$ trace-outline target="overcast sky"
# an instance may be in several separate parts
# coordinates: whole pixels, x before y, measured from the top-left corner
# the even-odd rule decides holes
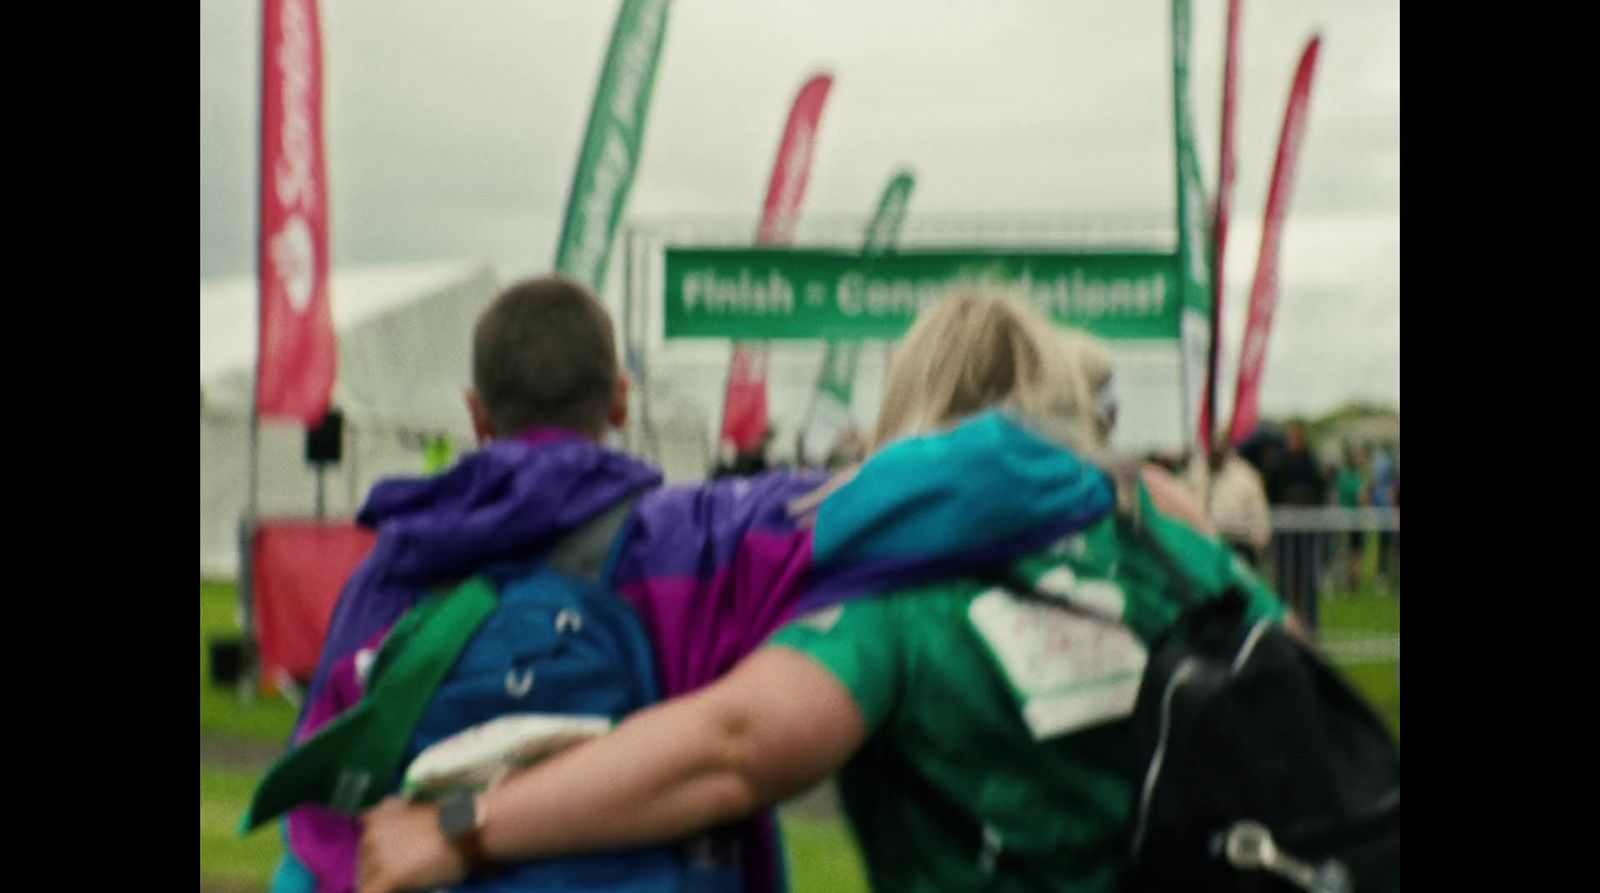
[[[894,168],[909,164],[918,176],[910,214],[1172,213],[1174,196],[1168,0],[934,2],[930,0],[678,0],[671,10],[642,159],[628,215],[756,217],[788,104],[809,73],[824,68],[836,76],[819,133],[806,212],[865,216]],[[454,258],[490,260],[501,279],[548,269],[615,3],[564,0],[338,0],[323,3],[333,253],[336,265]],[[1259,238],[1259,224],[1290,80],[1305,39],[1320,29],[1323,46],[1280,271],[1281,293],[1262,392],[1265,412],[1322,411],[1350,398],[1399,402],[1399,7],[1384,0],[1246,1],[1242,28],[1235,225],[1230,235],[1224,381],[1231,382]],[[201,5],[200,202],[202,279],[253,270],[254,180],[259,54],[259,3],[207,0]],[[1224,1],[1197,0],[1194,26],[1194,96],[1208,184],[1215,184]]]

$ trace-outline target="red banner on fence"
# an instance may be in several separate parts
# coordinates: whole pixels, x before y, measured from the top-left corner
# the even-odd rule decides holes
[[[259,322],[257,401],[259,417],[298,420],[310,428],[320,423],[329,406],[337,370],[337,347],[329,300],[328,198],[324,155],[321,44],[317,0],[263,0],[263,47],[258,254]]]
[[[262,522],[255,530],[252,549],[253,617],[263,685],[271,688],[284,673],[300,681],[313,676],[331,617],[344,584],[376,542],[375,532],[351,523],[323,523],[308,521]]]

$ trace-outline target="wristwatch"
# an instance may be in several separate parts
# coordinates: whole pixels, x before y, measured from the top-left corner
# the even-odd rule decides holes
[[[439,822],[441,834],[461,851],[469,868],[475,866],[483,861],[480,832],[486,821],[486,812],[481,809],[476,794],[467,790],[449,795],[439,802]]]

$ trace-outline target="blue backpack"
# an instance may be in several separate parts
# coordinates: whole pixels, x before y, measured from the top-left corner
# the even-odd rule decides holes
[[[426,748],[461,731],[498,718],[521,713],[603,715],[618,720],[661,699],[650,639],[637,613],[609,585],[623,527],[634,505],[630,498],[582,526],[548,552],[530,560],[503,562],[482,568],[474,578],[453,591],[418,604],[391,633],[372,664],[364,701],[287,755],[267,773],[246,816],[246,827],[254,827],[289,808],[313,801],[355,814],[400,789],[402,770]],[[605,893],[733,893],[744,888],[735,829],[726,827],[677,844],[539,860],[487,868],[451,890],[467,893],[529,893],[554,890]],[[402,751],[396,753],[392,729],[411,729]],[[424,702],[415,693],[432,690]]]
[[[428,704],[407,749],[405,764],[431,745],[462,730],[509,714],[538,713],[605,715],[618,720],[661,699],[651,642],[639,615],[610,588],[613,565],[622,537],[617,536],[633,508],[630,498],[577,530],[539,560],[486,567],[479,574],[493,582],[500,604],[478,630]],[[723,828],[681,844],[571,856],[505,866],[453,889],[462,893],[522,893],[547,890],[646,893],[735,893],[743,888],[733,831]]]

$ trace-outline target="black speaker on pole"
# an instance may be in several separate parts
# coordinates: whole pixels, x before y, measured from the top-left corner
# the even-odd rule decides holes
[[[336,408],[330,408],[318,428],[307,430],[305,451],[306,461],[314,465],[337,464],[342,460],[343,418],[341,411]]]

